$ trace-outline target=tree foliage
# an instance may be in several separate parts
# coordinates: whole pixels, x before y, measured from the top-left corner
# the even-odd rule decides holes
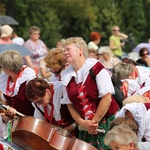
[[[19,22],[19,26],[13,26],[20,36],[22,36],[26,41],[29,37],[28,32],[29,27],[33,25],[39,26],[41,30],[41,38],[46,44],[50,48],[55,47],[57,42],[62,38],[66,38],[72,36],[80,36],[84,38],[89,43],[89,36],[92,31],[97,31],[101,33],[102,39],[100,45],[108,45],[110,34],[111,36],[111,27],[114,25],[120,25],[121,31],[129,35],[129,40],[127,43],[132,39],[135,45],[141,42],[145,42],[149,39],[150,27],[149,29],[150,23],[149,13],[150,0],[103,0],[93,0],[95,1],[87,0],[33,0],[28,0],[24,1],[20,0],[1,0],[0,6],[2,15],[8,15],[13,17]],[[131,51],[132,47],[127,46],[125,51]]]

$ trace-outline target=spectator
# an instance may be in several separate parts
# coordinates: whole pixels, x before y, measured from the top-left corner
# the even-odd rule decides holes
[[[60,39],[62,40],[58,41],[56,47],[58,48],[62,48],[62,45],[65,40],[66,39]]]
[[[33,65],[37,67],[38,69],[40,65],[40,60],[44,59],[46,57],[47,53],[48,53],[47,48],[43,41],[39,39],[40,35],[40,28],[36,26],[32,26],[31,28],[30,26],[28,33],[29,31],[30,39],[25,42],[24,45],[26,48],[30,50],[33,54],[31,57],[31,58]]]
[[[89,58],[93,58],[97,59],[97,55],[98,55],[97,51],[94,50],[96,49],[89,49],[88,52],[88,56]]]
[[[112,34],[110,38],[109,39],[109,44],[110,48],[112,51],[114,55],[115,56],[119,58],[120,60],[122,57],[122,47],[124,46],[124,42],[121,43],[121,40],[124,40],[128,38],[128,36],[127,35],[120,32],[120,30],[119,26],[116,26],[116,25],[112,27]]]
[[[101,36],[99,32],[91,32],[90,36],[90,40],[91,40],[88,44],[88,49],[93,49],[97,51],[99,47],[98,46],[99,42],[100,43]]]
[[[50,78],[52,74],[50,71],[50,69],[46,67],[45,59],[44,59],[40,61],[40,65],[39,70],[40,68],[39,72],[38,77],[42,78],[48,82],[50,81]]]
[[[1,28],[1,35],[0,44],[13,44],[13,41],[11,40],[13,29],[8,25],[3,25]],[[25,56],[24,55],[25,65],[27,63],[28,66],[32,68],[37,72],[38,72],[38,68],[35,66],[33,64],[29,55]]]
[[[0,40],[0,44],[12,44],[11,35],[12,37],[13,28],[12,28],[8,25],[5,25],[1,26],[0,30],[1,36]]]
[[[102,59],[101,57],[100,61],[105,67],[106,68],[110,70],[112,70],[115,65],[120,62],[120,59],[114,56],[113,55],[111,49],[110,50],[109,46],[102,46],[104,47],[100,47],[100,50],[99,48],[98,53],[102,55]]]
[[[136,62],[139,64],[137,65],[148,67],[150,67],[150,63],[149,50],[145,47],[144,47],[140,49],[139,54],[139,56],[142,58],[139,58]]]
[[[13,44],[22,45],[23,45],[25,41],[24,40],[21,36],[20,38],[16,32],[13,32],[12,35],[12,40]]]

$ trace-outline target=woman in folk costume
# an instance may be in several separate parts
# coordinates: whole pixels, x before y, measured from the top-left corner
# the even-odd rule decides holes
[[[138,140],[139,142],[144,141],[149,142],[150,140],[150,103],[129,103],[131,104],[127,104],[123,107],[122,108],[116,115],[116,118],[120,117],[124,117],[125,116],[129,117],[133,119],[137,122],[139,127],[138,134]]]
[[[35,71],[29,67],[25,65],[23,65],[23,61],[22,57],[17,51],[13,50],[9,50],[0,54],[0,65],[2,68],[2,72],[0,76],[0,90],[3,95],[2,94],[2,99],[6,100],[5,103],[10,106],[12,107],[21,113],[25,115],[29,115],[32,116],[34,112],[34,109],[31,103],[31,101],[30,103],[25,95],[25,90],[27,82],[32,79],[36,77]]]
[[[121,62],[114,66],[113,71],[112,69],[113,76],[114,76],[120,80],[122,81],[122,85],[121,89],[124,94],[125,99],[126,98],[133,95],[142,95],[147,98],[150,99],[150,70],[148,68],[140,66],[134,66],[136,65]]]
[[[104,67],[98,60],[91,58],[86,58],[88,54],[88,50],[86,42],[82,38],[78,37],[72,37],[67,39],[63,44],[64,51],[66,58],[67,62],[69,65],[62,73],[62,82],[64,85],[64,97],[62,103],[67,104],[70,112],[75,121],[79,123],[79,138],[93,145],[98,149],[105,149],[109,148],[104,144],[104,140],[105,134],[98,133],[98,129],[103,129],[107,132],[109,126],[109,122],[114,119],[114,114],[118,111],[119,107],[112,95],[114,94],[114,90],[110,75],[108,71]],[[95,76],[95,82],[92,78],[90,74],[90,68]]]
[[[25,90],[26,95],[31,102],[33,102],[33,105],[35,109],[34,116],[35,117],[39,119],[43,120],[53,125],[58,126],[65,129],[70,132],[75,130],[74,125],[76,124],[72,123],[75,121],[71,118],[69,118],[69,114],[65,114],[65,111],[61,111],[61,107],[62,91],[62,85],[61,81],[49,82],[48,84],[44,79],[40,78],[36,78],[34,79],[29,81],[27,85],[26,92]]]

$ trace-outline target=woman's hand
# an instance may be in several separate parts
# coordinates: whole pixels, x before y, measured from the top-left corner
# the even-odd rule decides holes
[[[6,113],[7,115],[11,115],[12,116],[16,115],[16,109],[13,108],[8,106]]]
[[[82,127],[84,131],[85,129],[89,134],[93,135],[97,134],[98,124],[99,123],[97,123],[93,120],[84,120],[81,126],[81,129]]]

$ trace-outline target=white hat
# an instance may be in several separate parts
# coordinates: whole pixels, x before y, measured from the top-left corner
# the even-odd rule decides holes
[[[98,54],[108,53],[108,54],[112,55],[112,52],[109,46],[103,46],[98,49]]]
[[[13,31],[13,29],[8,25],[3,25],[3,27],[2,25],[0,29],[1,31],[1,37],[6,37],[11,35]]]

